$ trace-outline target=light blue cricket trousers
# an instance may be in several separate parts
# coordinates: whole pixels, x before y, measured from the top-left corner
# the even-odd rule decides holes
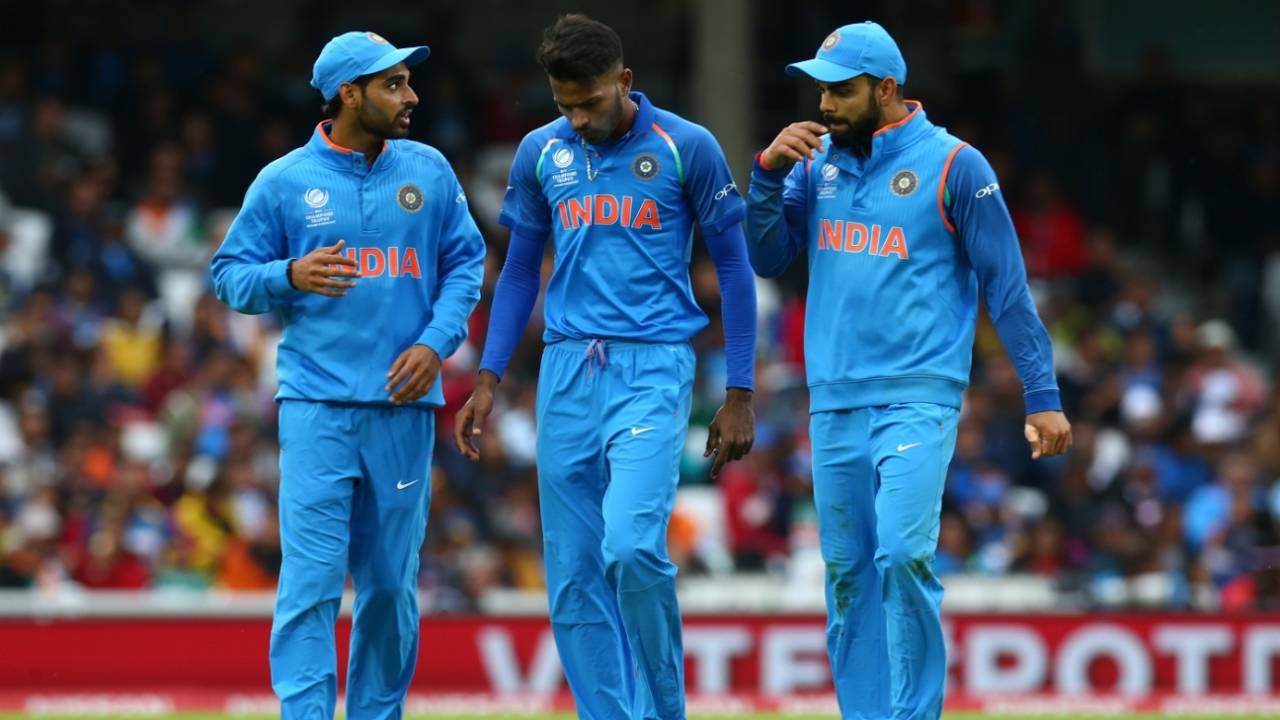
[[[678,481],[678,463],[686,438],[695,360],[689,344],[649,344],[594,340],[558,342],[544,349],[538,389],[538,471],[550,616],[555,640],[580,717],[595,720],[643,719],[683,720],[685,713],[683,652],[675,583],[676,568],[667,556],[667,529]]]
[[[941,715],[946,669],[946,657],[940,614],[943,587],[931,570],[938,539],[941,503],[947,469],[954,450],[959,411],[952,407],[921,402],[887,406],[813,413],[810,418],[814,491],[819,523],[821,549],[826,565],[826,588],[828,653],[842,718],[865,720],[937,720]]]
[[[348,569],[353,579],[356,594],[346,687],[349,720],[398,719],[403,715],[404,698],[416,665],[419,635],[417,577],[430,497],[430,461],[434,439],[434,408],[325,403],[285,400],[280,404],[281,478],[279,496],[280,529],[283,557],[270,642],[271,684],[280,701],[283,720],[328,720],[334,716],[337,688],[335,623]]]

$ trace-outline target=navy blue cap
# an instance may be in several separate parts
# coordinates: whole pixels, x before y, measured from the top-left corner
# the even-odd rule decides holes
[[[352,31],[332,38],[321,51],[314,65],[311,86],[319,90],[326,101],[336,96],[341,84],[351,82],[362,76],[379,72],[402,62],[410,66],[420,63],[428,57],[430,49],[426,46],[397,49],[381,36],[374,32]]]
[[[806,75],[819,82],[832,83],[842,82],[862,74],[870,75],[878,78],[892,77],[900,84],[906,84],[907,76],[905,61],[896,43],[883,27],[871,21],[846,25],[834,31],[824,40],[813,59],[792,63],[786,67],[786,74],[794,76]]]

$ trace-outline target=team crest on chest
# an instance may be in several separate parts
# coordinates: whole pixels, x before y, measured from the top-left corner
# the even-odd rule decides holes
[[[820,180],[816,185],[817,199],[822,200],[830,199],[835,197],[838,191],[838,179],[840,174],[840,170],[836,165],[829,163],[824,163],[818,172]]]
[[[399,205],[404,211],[412,213],[418,212],[422,208],[424,200],[421,189],[412,183],[407,183],[401,186],[397,193],[397,200]]]
[[[327,207],[330,199],[329,191],[321,188],[313,187],[307,189],[303,194],[303,202],[311,209],[303,214],[307,229],[335,224],[335,210],[331,207]]]
[[[318,188],[308,188],[303,197],[305,203],[313,209],[319,209],[325,206],[329,200],[329,195],[328,191]]]
[[[557,188],[579,184],[578,170],[572,167],[575,161],[575,154],[572,148],[562,146],[552,150],[550,149],[557,141],[553,139],[544,149],[544,157],[548,156],[554,168],[550,175],[552,186]],[[541,173],[542,160],[538,162],[538,172]]]
[[[903,170],[896,173],[892,178],[890,184],[890,188],[894,194],[904,197],[912,194],[918,187],[919,183],[918,176],[911,170]]]
[[[657,158],[651,154],[647,153],[643,153],[635,157],[632,166],[633,173],[639,178],[645,180],[652,179],[658,172],[660,167]]]

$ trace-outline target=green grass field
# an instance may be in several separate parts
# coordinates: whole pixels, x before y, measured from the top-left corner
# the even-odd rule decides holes
[[[1004,720],[1101,720],[1150,720],[1157,715],[1031,715],[948,713],[943,716],[944,720],[985,720],[993,718]],[[478,714],[456,715],[407,715],[408,720],[484,720],[506,717],[524,720],[575,720],[576,716],[568,713],[554,714],[510,714],[498,715]],[[268,715],[181,713],[165,716],[174,720],[224,720],[231,718],[238,720],[269,720],[277,716]],[[731,717],[747,720],[833,720],[834,715],[759,714],[736,714]],[[103,715],[38,715],[0,714],[0,720],[37,717],[46,720],[100,720]],[[1222,716],[1196,715],[1173,715],[1180,720],[1222,720]],[[690,715],[691,720],[717,720],[731,716],[726,714]],[[1262,715],[1238,715],[1233,717],[1246,718],[1251,717],[1261,719]],[[156,715],[139,716],[117,715],[116,717],[161,717]]]

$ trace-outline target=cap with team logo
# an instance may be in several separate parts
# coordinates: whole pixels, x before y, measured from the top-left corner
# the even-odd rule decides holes
[[[383,71],[401,62],[411,66],[421,62],[428,57],[430,50],[426,45],[399,49],[393,46],[381,36],[374,32],[352,31],[332,38],[321,51],[314,65],[311,86],[320,91],[325,100],[332,99],[337,93],[341,84],[351,82],[362,76]]]
[[[843,26],[828,35],[818,50],[815,58],[790,64],[786,68],[786,73],[793,76],[808,76],[819,82],[832,83],[843,82],[864,73],[879,78],[892,77],[900,84],[905,84],[907,77],[905,61],[896,43],[883,27],[871,21]]]

